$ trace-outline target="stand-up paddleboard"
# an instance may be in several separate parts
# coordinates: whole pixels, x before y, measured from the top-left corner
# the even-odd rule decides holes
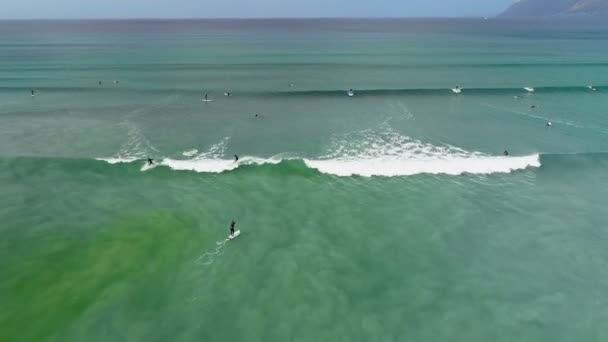
[[[241,230],[237,230],[233,233],[235,234],[230,234],[227,238],[226,240],[232,240],[239,236],[241,232],[239,231]]]
[[[211,102],[214,100],[208,99],[202,99],[202,102]]]
[[[535,90],[534,88],[530,87],[524,87],[525,90],[529,92],[534,92]]]

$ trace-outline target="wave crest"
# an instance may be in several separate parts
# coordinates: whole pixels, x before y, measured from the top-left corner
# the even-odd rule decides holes
[[[531,167],[540,167],[540,158],[538,154],[517,157],[501,156],[493,156],[477,152],[471,152],[451,145],[438,146],[426,143],[402,135],[389,128],[380,131],[370,130],[349,134],[333,141],[333,151],[327,156],[317,159],[304,159],[306,166],[315,169],[323,173],[341,176],[383,176],[387,177],[423,174],[444,174],[448,175],[506,173]]]
[[[227,148],[228,138],[214,145],[206,152],[201,153],[189,159],[177,159],[165,158],[157,164],[178,171],[184,170],[205,173],[220,173],[234,170],[244,165],[280,164],[286,159],[303,161],[306,167],[327,174],[338,176],[362,176],[367,177],[378,176],[391,177],[421,174],[441,174],[450,175],[506,173],[531,167],[541,167],[540,154],[521,156],[495,156],[473,151],[469,151],[450,145],[435,145],[405,136],[388,127],[383,127],[379,130],[371,129],[344,135],[333,139],[327,155],[317,158],[308,159],[282,155],[266,158],[247,156],[241,158],[237,161],[224,158]],[[133,158],[107,158],[101,159],[111,164],[132,162],[138,160]]]

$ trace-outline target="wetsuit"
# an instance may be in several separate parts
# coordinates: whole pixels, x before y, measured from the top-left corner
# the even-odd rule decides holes
[[[234,236],[235,230],[235,226],[236,222],[234,221],[232,221],[230,225],[230,235],[233,236]]]

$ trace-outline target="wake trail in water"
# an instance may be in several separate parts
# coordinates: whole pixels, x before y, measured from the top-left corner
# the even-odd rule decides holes
[[[550,121],[555,124],[572,127],[579,129],[586,129],[594,131],[603,134],[608,134],[608,131],[607,131],[593,127],[589,127],[581,124],[565,120],[552,118],[547,116],[542,116],[519,110],[508,108],[499,107],[492,104],[486,103],[481,103],[481,105],[491,109],[505,112],[514,114],[536,120],[546,122]]]
[[[196,259],[195,263],[202,266],[209,266],[213,264],[217,258],[221,257],[224,253],[227,241],[228,240],[216,241],[216,247],[212,249],[208,250],[204,252]]]

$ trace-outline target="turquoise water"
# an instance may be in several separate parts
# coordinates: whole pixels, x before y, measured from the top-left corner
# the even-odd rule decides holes
[[[608,80],[608,27],[604,24],[564,22],[524,22],[464,19],[460,20],[281,20],[0,22],[0,340],[13,341],[524,341],[605,341],[608,337],[607,264],[605,199],[608,194]],[[242,233],[235,241],[225,241],[232,218]],[[459,95],[451,91],[457,84],[463,89]],[[148,156],[157,163],[146,167]]]

